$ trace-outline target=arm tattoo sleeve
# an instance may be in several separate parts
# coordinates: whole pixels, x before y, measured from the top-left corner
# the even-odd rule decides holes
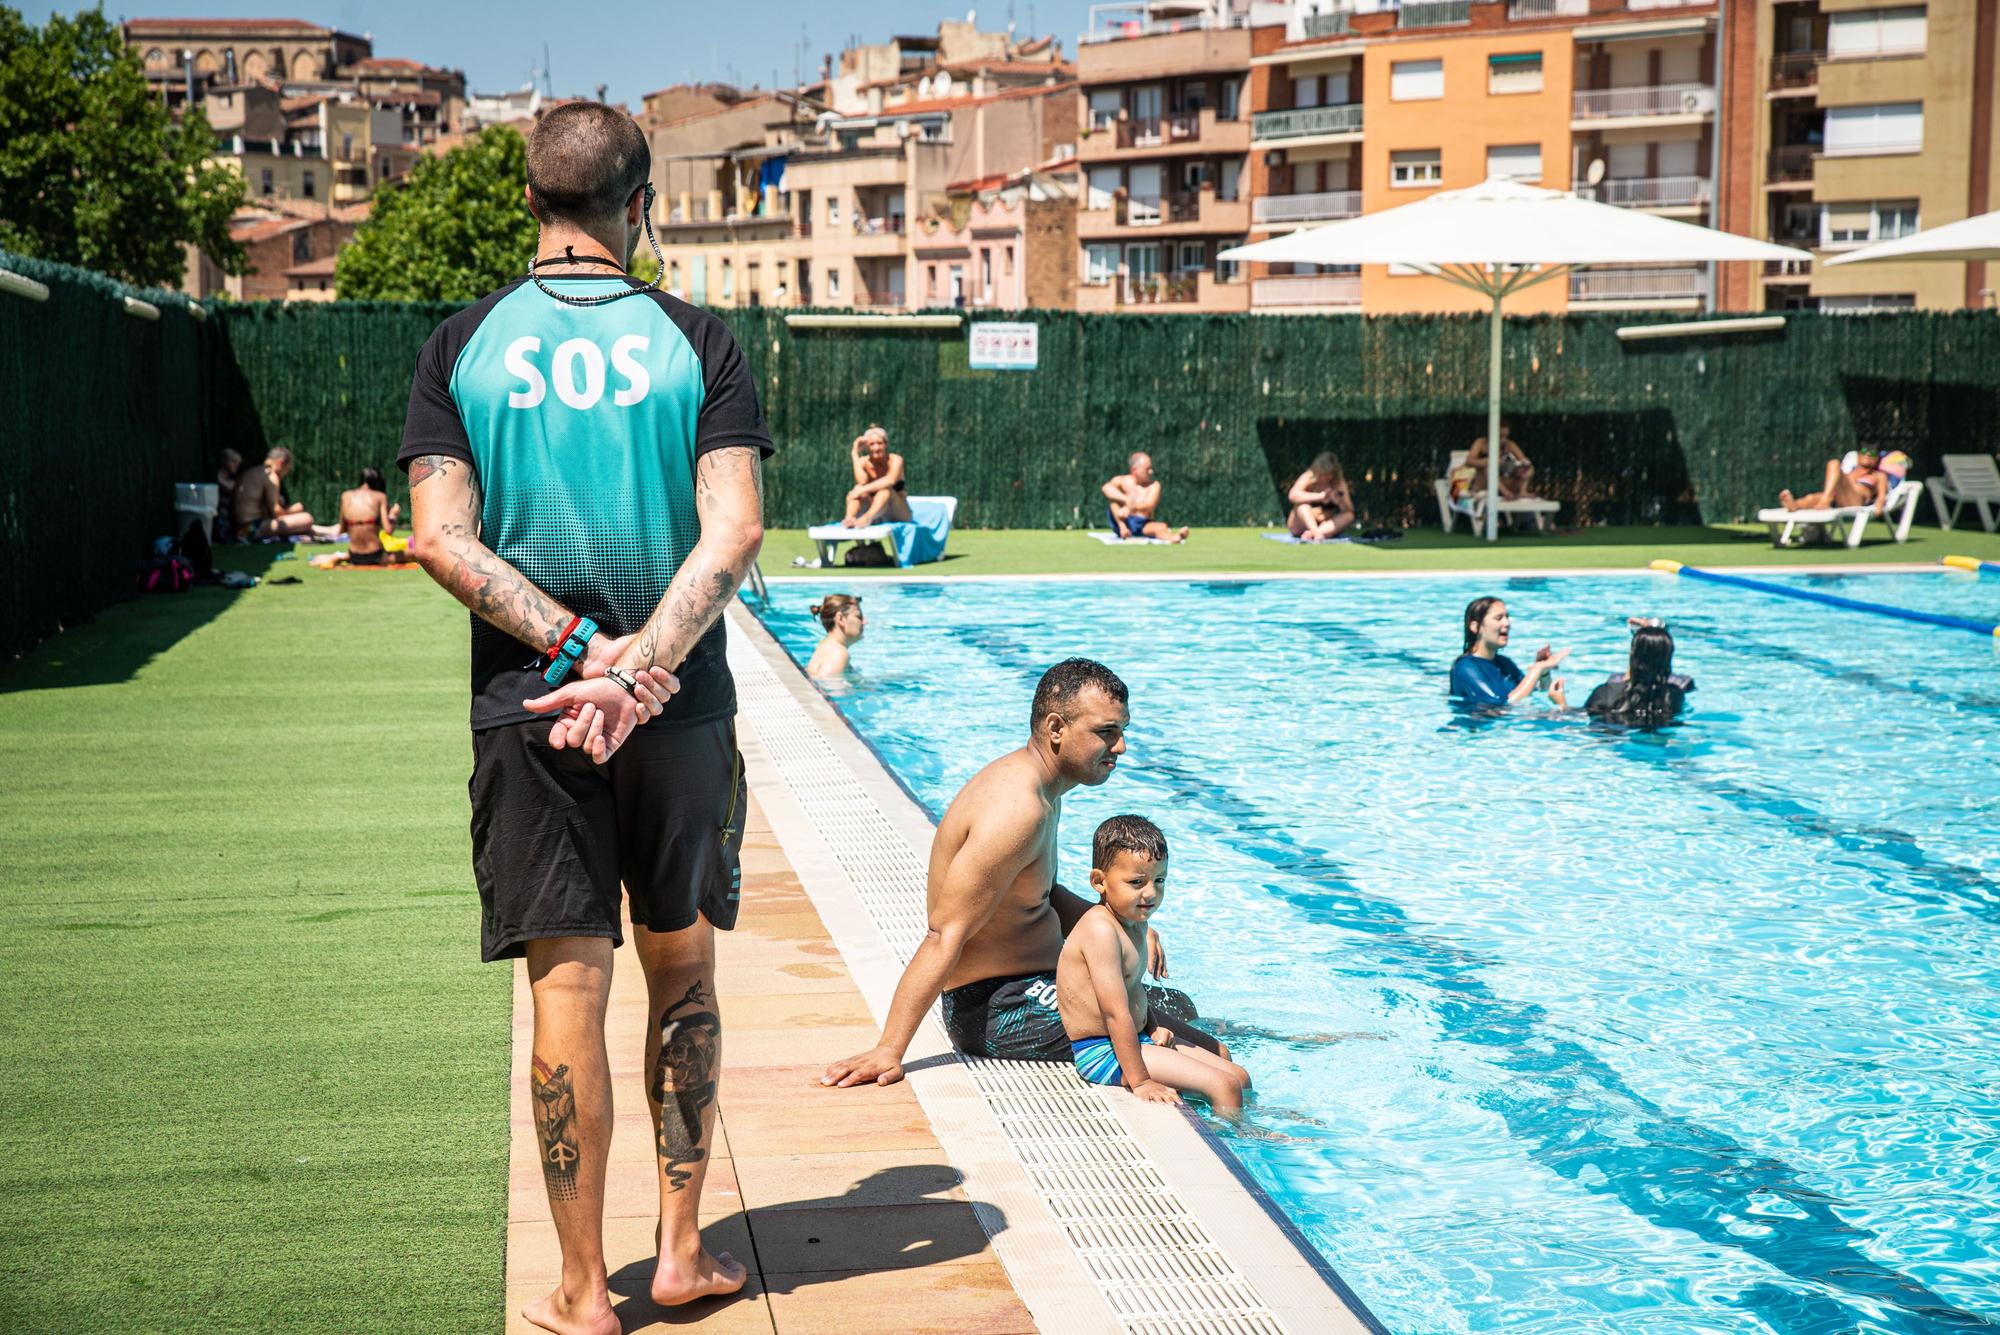
[[[558,1065],[552,1070],[540,1056],[534,1056],[531,1070],[531,1094],[546,1187],[551,1200],[573,1200],[577,1198],[577,1172],[580,1153],[577,1139],[573,1083],[567,1065]]]
[[[698,982],[661,1015],[661,1043],[649,1088],[657,1108],[657,1142],[661,1169],[672,1192],[682,1190],[693,1177],[693,1166],[706,1160],[707,1113],[716,1101],[721,1027],[711,994]]]
[[[762,489],[760,461],[754,448],[729,448],[710,452],[698,461],[696,478],[698,509],[703,512],[704,536],[676,575],[662,600],[636,638],[628,666],[659,666],[676,669],[721,614],[745,577],[756,553],[753,545],[736,551],[727,533],[718,541],[712,539],[709,507],[717,503],[719,493],[742,488],[747,483],[755,497],[754,513],[761,525]]]
[[[428,565],[434,578],[478,616],[527,644],[545,651],[554,647],[570,618],[560,605],[480,541],[481,493],[476,475],[461,460],[445,455],[424,455],[412,460],[409,474],[412,493],[434,477],[464,474],[467,501],[453,506],[436,530],[442,540],[443,560]]]

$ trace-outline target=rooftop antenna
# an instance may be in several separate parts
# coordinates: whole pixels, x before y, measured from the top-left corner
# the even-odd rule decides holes
[[[541,70],[544,96],[554,98],[550,63],[549,45],[545,40],[544,45],[542,66]]]

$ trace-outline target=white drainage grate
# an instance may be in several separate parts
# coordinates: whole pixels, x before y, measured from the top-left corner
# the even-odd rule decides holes
[[[1143,1147],[1111,1109],[1110,1093],[1083,1085],[1066,1065],[960,1058],[1043,1202],[1071,1244],[1123,1329],[1131,1335],[1290,1335],[1288,1329],[1171,1189]],[[741,707],[792,795],[838,862],[890,950],[902,964],[925,932],[925,867],[753,645],[732,625],[728,652]]]

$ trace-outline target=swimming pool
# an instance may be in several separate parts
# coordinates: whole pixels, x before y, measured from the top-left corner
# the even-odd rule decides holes
[[[1066,884],[1082,884],[1095,823],[1120,810],[1153,815],[1173,844],[1172,888],[1159,918],[1177,984],[1230,1026],[1232,1046],[1257,1078],[1259,1106],[1231,1148],[1390,1328],[1400,1332],[1948,1331],[2000,1323],[2000,653],[1982,638],[1660,576],[1236,581],[869,583],[869,629],[835,704],[934,812],[980,765],[1022,741],[1034,677],[1071,652],[1102,658],[1132,685],[1131,753],[1109,784],[1067,798],[1061,864]],[[1564,673],[1583,688],[1622,666],[1627,612],[1665,615],[1698,687],[1688,725],[1660,735],[1619,735],[1528,707],[1498,722],[1455,719],[1442,695],[1460,609],[1482,592],[1509,599],[1520,658],[1547,640],[1576,648]],[[2000,621],[2000,580],[1931,574],[1782,579],[1851,596]],[[853,583],[782,581],[765,621],[801,662],[818,636],[805,606]]]

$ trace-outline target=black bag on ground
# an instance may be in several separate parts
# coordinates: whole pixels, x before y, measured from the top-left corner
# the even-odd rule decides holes
[[[896,563],[879,541],[858,542],[850,547],[843,557],[842,564],[848,567],[891,567]]]

